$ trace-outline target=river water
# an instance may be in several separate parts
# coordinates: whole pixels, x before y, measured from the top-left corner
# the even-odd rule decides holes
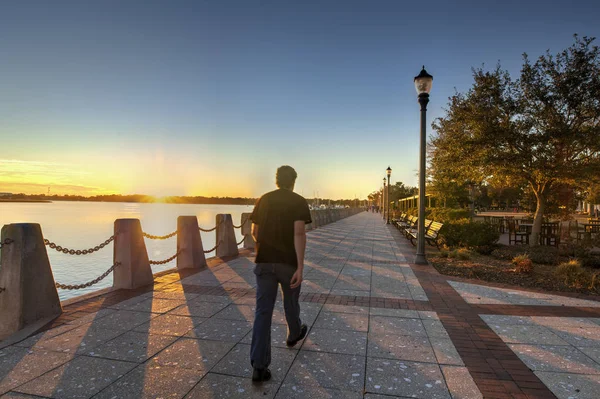
[[[63,247],[82,250],[95,247],[113,235],[114,221],[120,218],[137,218],[141,220],[142,230],[152,235],[166,235],[177,230],[177,216],[197,216],[200,228],[209,229],[215,226],[216,214],[232,213],[234,225],[240,225],[242,212],[252,212],[253,206],[237,205],[208,205],[186,204],[142,203],[65,202],[58,201],[50,203],[0,203],[0,225],[24,222],[39,223],[45,238]],[[80,284],[98,277],[112,265],[113,255],[113,247],[112,243],[97,252],[86,255],[66,255],[46,246],[55,280],[63,284]],[[162,260],[170,257],[176,253],[176,236],[166,240],[157,240],[145,239],[150,260]],[[59,290],[60,299],[62,300],[112,286],[112,274],[92,287],[75,291]],[[201,232],[204,249],[214,248],[216,232],[207,233]],[[176,259],[164,265],[153,265],[152,269],[154,273],[175,267]],[[242,237],[239,229],[235,229],[238,243]],[[214,256],[213,252],[206,254],[207,258]]]

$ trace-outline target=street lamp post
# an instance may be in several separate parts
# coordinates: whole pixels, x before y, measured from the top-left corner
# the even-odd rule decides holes
[[[427,73],[423,65],[423,68],[419,75],[414,78],[415,87],[418,94],[418,101],[421,107],[420,134],[420,151],[419,174],[419,198],[418,221],[418,228],[417,251],[415,261],[416,264],[428,264],[425,253],[425,216],[426,196],[425,189],[426,155],[426,117],[427,105],[429,101],[429,93],[431,89],[433,77]]]
[[[387,219],[387,224],[390,224],[390,203],[389,199],[390,183],[390,178],[392,170],[388,165],[388,168],[386,169],[387,177],[387,200],[388,206]]]
[[[384,176],[383,180],[382,199],[382,218],[385,219],[385,214],[387,206],[386,205],[386,179]]]

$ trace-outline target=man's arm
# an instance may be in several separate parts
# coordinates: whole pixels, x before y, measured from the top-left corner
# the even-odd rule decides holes
[[[258,230],[259,226],[257,224],[253,223],[252,222],[251,233],[251,234],[256,244],[257,241],[258,243]]]
[[[302,220],[294,222],[294,245],[297,258],[297,269],[292,278],[290,284],[290,288],[297,288],[302,283],[303,279],[304,257],[305,253],[306,241],[306,233],[305,222]]]

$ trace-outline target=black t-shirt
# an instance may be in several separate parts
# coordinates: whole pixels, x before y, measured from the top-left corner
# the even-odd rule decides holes
[[[294,242],[294,221],[303,221],[307,224],[312,222],[307,201],[301,196],[288,189],[278,189],[264,195],[258,200],[250,217],[253,223],[258,225],[258,235],[256,263],[283,263],[297,267],[297,260]]]

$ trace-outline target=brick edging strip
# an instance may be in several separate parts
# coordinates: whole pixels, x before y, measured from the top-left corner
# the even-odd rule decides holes
[[[429,300],[433,309],[438,315],[451,340],[484,398],[544,399],[556,397],[507,345],[479,316],[480,307],[473,306],[465,301],[447,281],[446,276],[440,275],[431,265],[423,266],[408,262],[417,277]],[[403,255],[408,259],[414,256],[414,250],[393,226],[388,227]]]

